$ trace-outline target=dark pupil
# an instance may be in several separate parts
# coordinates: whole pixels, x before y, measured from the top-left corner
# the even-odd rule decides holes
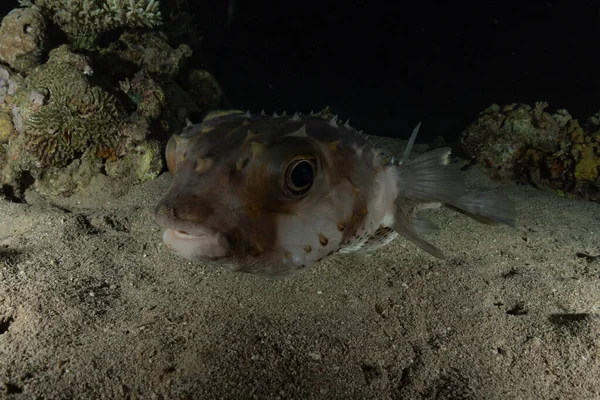
[[[310,163],[306,161],[302,161],[293,168],[290,178],[291,182],[294,186],[299,188],[303,188],[311,184],[313,179],[313,169]]]

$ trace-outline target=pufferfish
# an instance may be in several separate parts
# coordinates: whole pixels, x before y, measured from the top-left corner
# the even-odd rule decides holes
[[[516,214],[513,202],[501,192],[466,193],[463,175],[458,166],[450,162],[450,148],[439,148],[409,161],[388,159],[373,147],[361,132],[333,118],[327,119],[322,115],[255,115],[238,111],[221,111],[208,114],[200,124],[191,124],[169,139],[166,150],[167,167],[173,176],[172,185],[153,211],[155,219],[164,230],[162,243],[184,259],[218,263],[233,270],[272,277],[287,277],[306,269],[332,254],[377,250],[400,235],[435,257],[443,258],[445,254],[420,236],[437,228],[423,213],[428,208],[445,206],[485,223],[515,225]],[[417,127],[411,138],[414,143]]]

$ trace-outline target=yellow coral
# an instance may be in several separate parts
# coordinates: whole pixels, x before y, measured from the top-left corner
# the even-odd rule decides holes
[[[574,120],[571,120],[567,128],[567,132],[569,135],[572,141],[576,143],[583,143],[584,139],[584,132],[577,119],[572,119]]]
[[[575,145],[574,148],[578,149],[580,154],[580,158],[578,162],[575,167],[575,178],[578,180],[586,180],[593,181],[598,178],[598,169],[600,166],[600,157],[596,153],[593,145]]]

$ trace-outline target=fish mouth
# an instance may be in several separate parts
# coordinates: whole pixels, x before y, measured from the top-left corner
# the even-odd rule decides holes
[[[179,239],[189,240],[193,240],[203,238],[209,236],[209,234],[205,233],[190,234],[181,230],[167,229],[167,230],[171,231],[173,235]]]
[[[206,230],[197,227],[193,233],[169,228],[164,231],[162,238],[164,244],[178,255],[189,260],[213,261],[228,255],[230,250],[230,245],[229,241],[223,234],[213,232],[207,229]]]

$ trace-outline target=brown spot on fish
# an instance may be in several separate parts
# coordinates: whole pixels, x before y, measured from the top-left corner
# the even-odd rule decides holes
[[[210,169],[214,163],[214,160],[211,158],[198,158],[197,161],[196,172],[200,173],[200,174],[204,173]]]
[[[356,186],[353,186],[353,196],[356,197],[357,197],[360,192],[360,188],[359,190]]]
[[[338,149],[338,145],[343,141],[339,140],[337,141],[331,142],[327,144],[329,150],[333,152],[337,151]]]
[[[284,257],[289,260],[293,257],[292,256],[290,252],[286,250],[284,252]]]
[[[306,253],[310,253],[312,250],[312,246],[308,245],[306,245],[304,246],[304,250]]]
[[[368,213],[368,211],[366,207],[364,207],[361,209],[361,213],[364,215],[367,215]]]
[[[321,233],[319,233],[319,241],[322,246],[326,246],[328,243],[328,238],[326,237]]]
[[[345,228],[345,223],[342,221],[338,223],[337,226],[338,231],[343,232]]]

